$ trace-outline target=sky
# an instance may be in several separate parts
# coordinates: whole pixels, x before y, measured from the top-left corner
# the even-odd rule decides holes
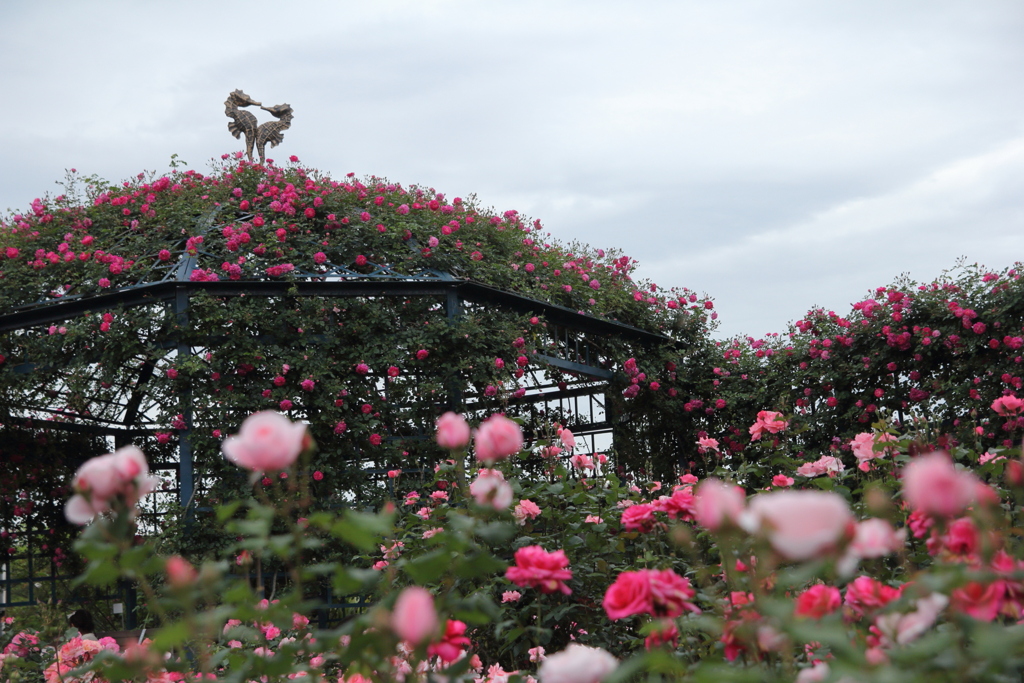
[[[624,2],[551,0],[316,2],[33,2],[6,0],[0,6],[0,87],[7,105],[0,108],[0,210],[26,210],[34,197],[57,193],[66,168],[119,181],[144,170],[165,171],[173,153],[203,173],[211,159],[243,147],[228,133],[223,101],[237,87],[266,105],[290,103],[296,118],[271,158],[298,156],[303,164],[339,177],[349,172],[435,188],[449,196],[476,196],[481,206],[537,217],[556,240],[621,251],[640,261],[635,274],[667,288],[687,287],[715,298],[720,337],[782,332],[814,305],[844,313],[871,290],[904,275],[928,282],[962,261],[1002,270],[1024,256],[1024,4],[1017,0],[944,1],[680,0]]]

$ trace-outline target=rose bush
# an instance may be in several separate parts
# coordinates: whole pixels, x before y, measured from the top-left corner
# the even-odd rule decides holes
[[[530,453],[495,463],[517,500],[535,501],[545,514],[517,520],[510,505],[498,509],[459,487],[457,474],[477,460],[461,446],[439,457],[429,505],[414,510],[425,489],[404,494],[378,512],[309,510],[302,477],[288,476],[270,489],[254,481],[252,498],[223,505],[216,514],[236,540],[223,558],[162,558],[136,537],[132,511],[123,505],[102,513],[85,530],[78,548],[89,561],[83,580],[98,587],[130,575],[142,586],[153,639],[124,652],[114,644],[76,647],[77,639],[48,651],[31,632],[21,631],[6,646],[3,666],[27,674],[60,670],[66,682],[91,672],[108,680],[174,681],[195,674],[271,680],[456,679],[625,680],[644,671],[686,680],[809,680],[829,676],[863,680],[1003,680],[1024,665],[1024,555],[1017,520],[1024,484],[1006,465],[1024,462],[1016,449],[989,457],[961,448],[946,454],[927,454],[926,429],[885,440],[892,467],[824,473],[766,493],[764,480],[747,479],[746,500],[735,498],[738,471],[723,463],[706,483],[689,474],[677,483],[653,480],[621,481],[613,472],[575,476],[567,455],[552,460],[543,441]],[[319,585],[326,580],[336,593],[373,598],[362,611],[335,625],[318,625]],[[257,559],[279,558],[284,568],[272,599],[262,596],[254,574],[233,560],[242,554]],[[308,561],[330,538],[349,544],[357,553],[355,561]],[[685,493],[696,508],[722,506],[721,513],[686,514],[665,502]],[[630,529],[626,511],[650,505],[652,525]],[[779,442],[772,462],[793,472],[800,462]],[[314,455],[308,442],[288,472],[295,476]],[[547,467],[542,477],[522,476],[531,457]],[[970,491],[947,507],[932,504],[959,490]],[[921,492],[917,478],[942,484]],[[89,467],[117,469],[109,457]]]

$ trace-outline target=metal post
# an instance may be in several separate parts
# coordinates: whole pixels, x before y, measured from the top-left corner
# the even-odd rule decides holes
[[[190,384],[182,393],[182,418],[186,428],[178,430],[179,442],[179,502],[183,505],[187,505],[193,496],[194,486],[193,455],[190,442],[190,437],[193,416],[192,411],[192,394]],[[187,332],[189,325],[189,293],[187,287],[178,287],[173,304],[173,311],[178,332],[177,356],[179,360],[191,354],[190,344],[182,341],[182,336]]]

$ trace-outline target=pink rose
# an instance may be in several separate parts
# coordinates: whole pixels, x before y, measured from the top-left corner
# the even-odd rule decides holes
[[[902,592],[900,588],[894,588],[884,584],[874,578],[866,576],[861,576],[847,585],[844,603],[858,614],[862,614],[867,610],[875,610],[880,608],[899,597]]]
[[[502,595],[502,603],[512,602],[516,602],[521,599],[522,595],[519,591],[505,591]]]
[[[1024,408],[1024,400],[1013,396],[1003,396],[998,398],[991,404],[991,408],[1001,416],[1009,416],[1019,414]]]
[[[669,569],[662,570],[645,570],[650,584],[652,600],[652,609],[651,614],[656,617],[665,617],[674,618],[679,616],[686,610],[700,615],[701,611],[691,600],[696,595],[687,578],[678,576],[675,572]]]
[[[450,619],[446,621],[444,633],[440,641],[431,644],[428,648],[428,657],[438,656],[443,663],[450,663],[458,659],[471,644],[470,639],[464,635],[467,628],[466,624],[462,621]]]
[[[476,431],[475,444],[477,459],[484,461],[494,461],[502,459],[519,452],[523,446],[523,436],[519,425],[511,420],[500,415],[492,415],[489,419],[482,423]]]
[[[590,647],[571,642],[563,651],[546,657],[538,671],[539,683],[598,683],[608,677],[618,666],[618,660],[603,649]]]
[[[771,411],[760,411],[754,424],[748,429],[752,440],[758,440],[766,432],[774,434],[780,432],[788,426],[788,422],[782,420],[782,413]]]
[[[505,578],[519,586],[535,587],[546,593],[561,592],[567,595],[572,592],[565,581],[572,579],[572,572],[568,569],[569,561],[563,550],[548,552],[538,545],[519,548],[514,555],[515,565],[506,570]]]
[[[697,442],[699,453],[706,453],[709,451],[719,451],[719,443],[716,439],[704,437],[700,437]]]
[[[952,517],[960,513],[976,500],[979,480],[969,472],[957,470],[946,454],[937,452],[931,454],[917,457],[903,469],[903,497],[913,510],[942,517]]]
[[[516,505],[513,514],[519,525],[525,525],[526,521],[534,519],[540,515],[542,511],[535,503],[527,499],[523,499]]]
[[[226,457],[240,467],[256,472],[263,472],[283,470],[293,464],[303,449],[305,434],[305,425],[301,423],[293,423],[284,416],[272,411],[262,411],[249,416],[242,424],[237,436],[228,437],[222,444],[222,449]]]
[[[412,586],[404,589],[396,601],[391,616],[390,624],[392,629],[399,638],[416,646],[432,635],[437,629],[439,624],[434,605],[434,599],[430,592],[421,587]]]
[[[568,429],[562,429],[559,434],[560,441],[566,449],[573,449],[575,446],[575,438],[573,433]]]
[[[786,490],[754,495],[740,521],[742,526],[750,533],[761,531],[765,533],[773,548],[787,559],[797,561],[812,559],[828,553],[837,547],[845,536],[853,535],[854,519],[845,500],[837,494],[827,492]]]
[[[717,530],[726,523],[733,524],[737,523],[745,507],[746,497],[744,490],[740,487],[725,483],[717,479],[712,478],[704,481],[697,487],[694,505],[694,516],[697,522],[706,528],[713,531]]]
[[[438,444],[443,448],[450,450],[462,449],[467,445],[470,439],[470,427],[463,417],[453,412],[447,412],[438,418],[436,423],[437,429],[436,439]]]

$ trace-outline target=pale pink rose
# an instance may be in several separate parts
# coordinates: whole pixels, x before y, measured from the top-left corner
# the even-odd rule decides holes
[[[862,467],[864,463],[883,456],[892,454],[894,451],[894,447],[889,447],[879,450],[875,449],[876,444],[897,441],[893,435],[884,433],[876,435],[872,433],[859,433],[851,442],[852,451]]]
[[[506,458],[511,455],[518,453],[523,447],[523,436],[519,425],[513,421],[500,415],[492,415],[489,419],[482,423],[476,431],[475,440],[476,455],[479,460],[486,461],[494,461]]]
[[[502,603],[515,602],[521,599],[522,595],[519,591],[504,591],[502,595]]]
[[[563,651],[546,657],[538,671],[539,683],[599,683],[618,668],[618,660],[603,649],[589,647],[571,642]]]
[[[559,434],[560,441],[566,449],[573,449],[575,446],[575,438],[573,433],[568,429],[562,429]]]
[[[513,514],[519,525],[525,525],[526,521],[534,519],[542,513],[541,509],[534,503],[527,499],[523,499],[515,507]]]
[[[470,484],[470,491],[477,503],[482,506],[492,507],[497,510],[504,510],[511,505],[513,498],[513,490],[498,470],[482,469],[477,478]]]
[[[696,521],[702,526],[710,530],[715,531],[726,524],[736,524],[745,507],[746,497],[744,490],[740,487],[712,478],[704,481],[696,488],[693,511]]]
[[[240,467],[256,472],[264,472],[284,470],[293,464],[303,449],[305,434],[305,423],[293,423],[281,414],[271,411],[262,411],[249,416],[242,424],[237,436],[228,437],[222,444],[222,450],[227,458]]]
[[[853,540],[848,549],[861,558],[878,558],[902,550],[906,540],[906,529],[895,530],[887,520],[876,518],[871,518],[858,523]]]
[[[826,474],[833,476],[844,471],[845,468],[841,460],[837,457],[825,455],[820,457],[818,460],[812,463],[806,463],[798,468],[796,472],[798,475],[811,477]]]
[[[592,523],[599,524],[603,523],[603,519],[601,517],[593,515],[587,515],[584,521],[587,523]]]
[[[439,624],[432,594],[422,587],[411,586],[404,589],[396,601],[390,620],[391,627],[398,637],[414,645],[418,645],[436,632]]]
[[[945,595],[934,593],[916,601],[916,610],[908,614],[892,613],[879,616],[875,621],[875,625],[884,638],[883,645],[890,647],[894,644],[904,645],[915,640],[932,626],[950,600]]]
[[[423,532],[422,539],[429,539],[445,530],[441,527],[437,527]]]
[[[531,662],[538,663],[544,662],[546,658],[545,655],[545,648],[541,646],[537,646],[528,650],[529,657]]]
[[[786,490],[760,494],[753,497],[740,521],[744,529],[751,533],[760,532],[764,533],[775,550],[789,560],[799,561],[811,559],[830,553],[853,531],[854,519],[845,500],[836,493],[798,490]]]
[[[467,445],[470,439],[470,427],[463,417],[453,412],[447,412],[438,418],[436,423],[437,429],[436,439],[440,447],[450,450],[455,450],[463,448]]]
[[[825,473],[825,467],[818,461],[815,462],[805,463],[796,469],[796,474],[800,476],[811,477],[815,477]]]
[[[976,500],[979,481],[972,473],[957,470],[947,455],[943,453],[937,452],[915,458],[903,470],[903,496],[913,510],[942,517],[951,517],[959,514]]]
[[[128,446],[109,454],[90,459],[79,468],[71,482],[76,493],[65,505],[65,514],[70,522],[81,525],[89,523],[96,515],[109,511],[113,500],[118,499],[130,508],[134,506],[141,498],[155,490],[159,480],[150,476],[147,462],[141,450],[134,446]]]
[[[857,434],[851,442],[851,448],[856,458],[861,462],[873,459],[877,456],[874,452],[875,439],[871,432]]]

